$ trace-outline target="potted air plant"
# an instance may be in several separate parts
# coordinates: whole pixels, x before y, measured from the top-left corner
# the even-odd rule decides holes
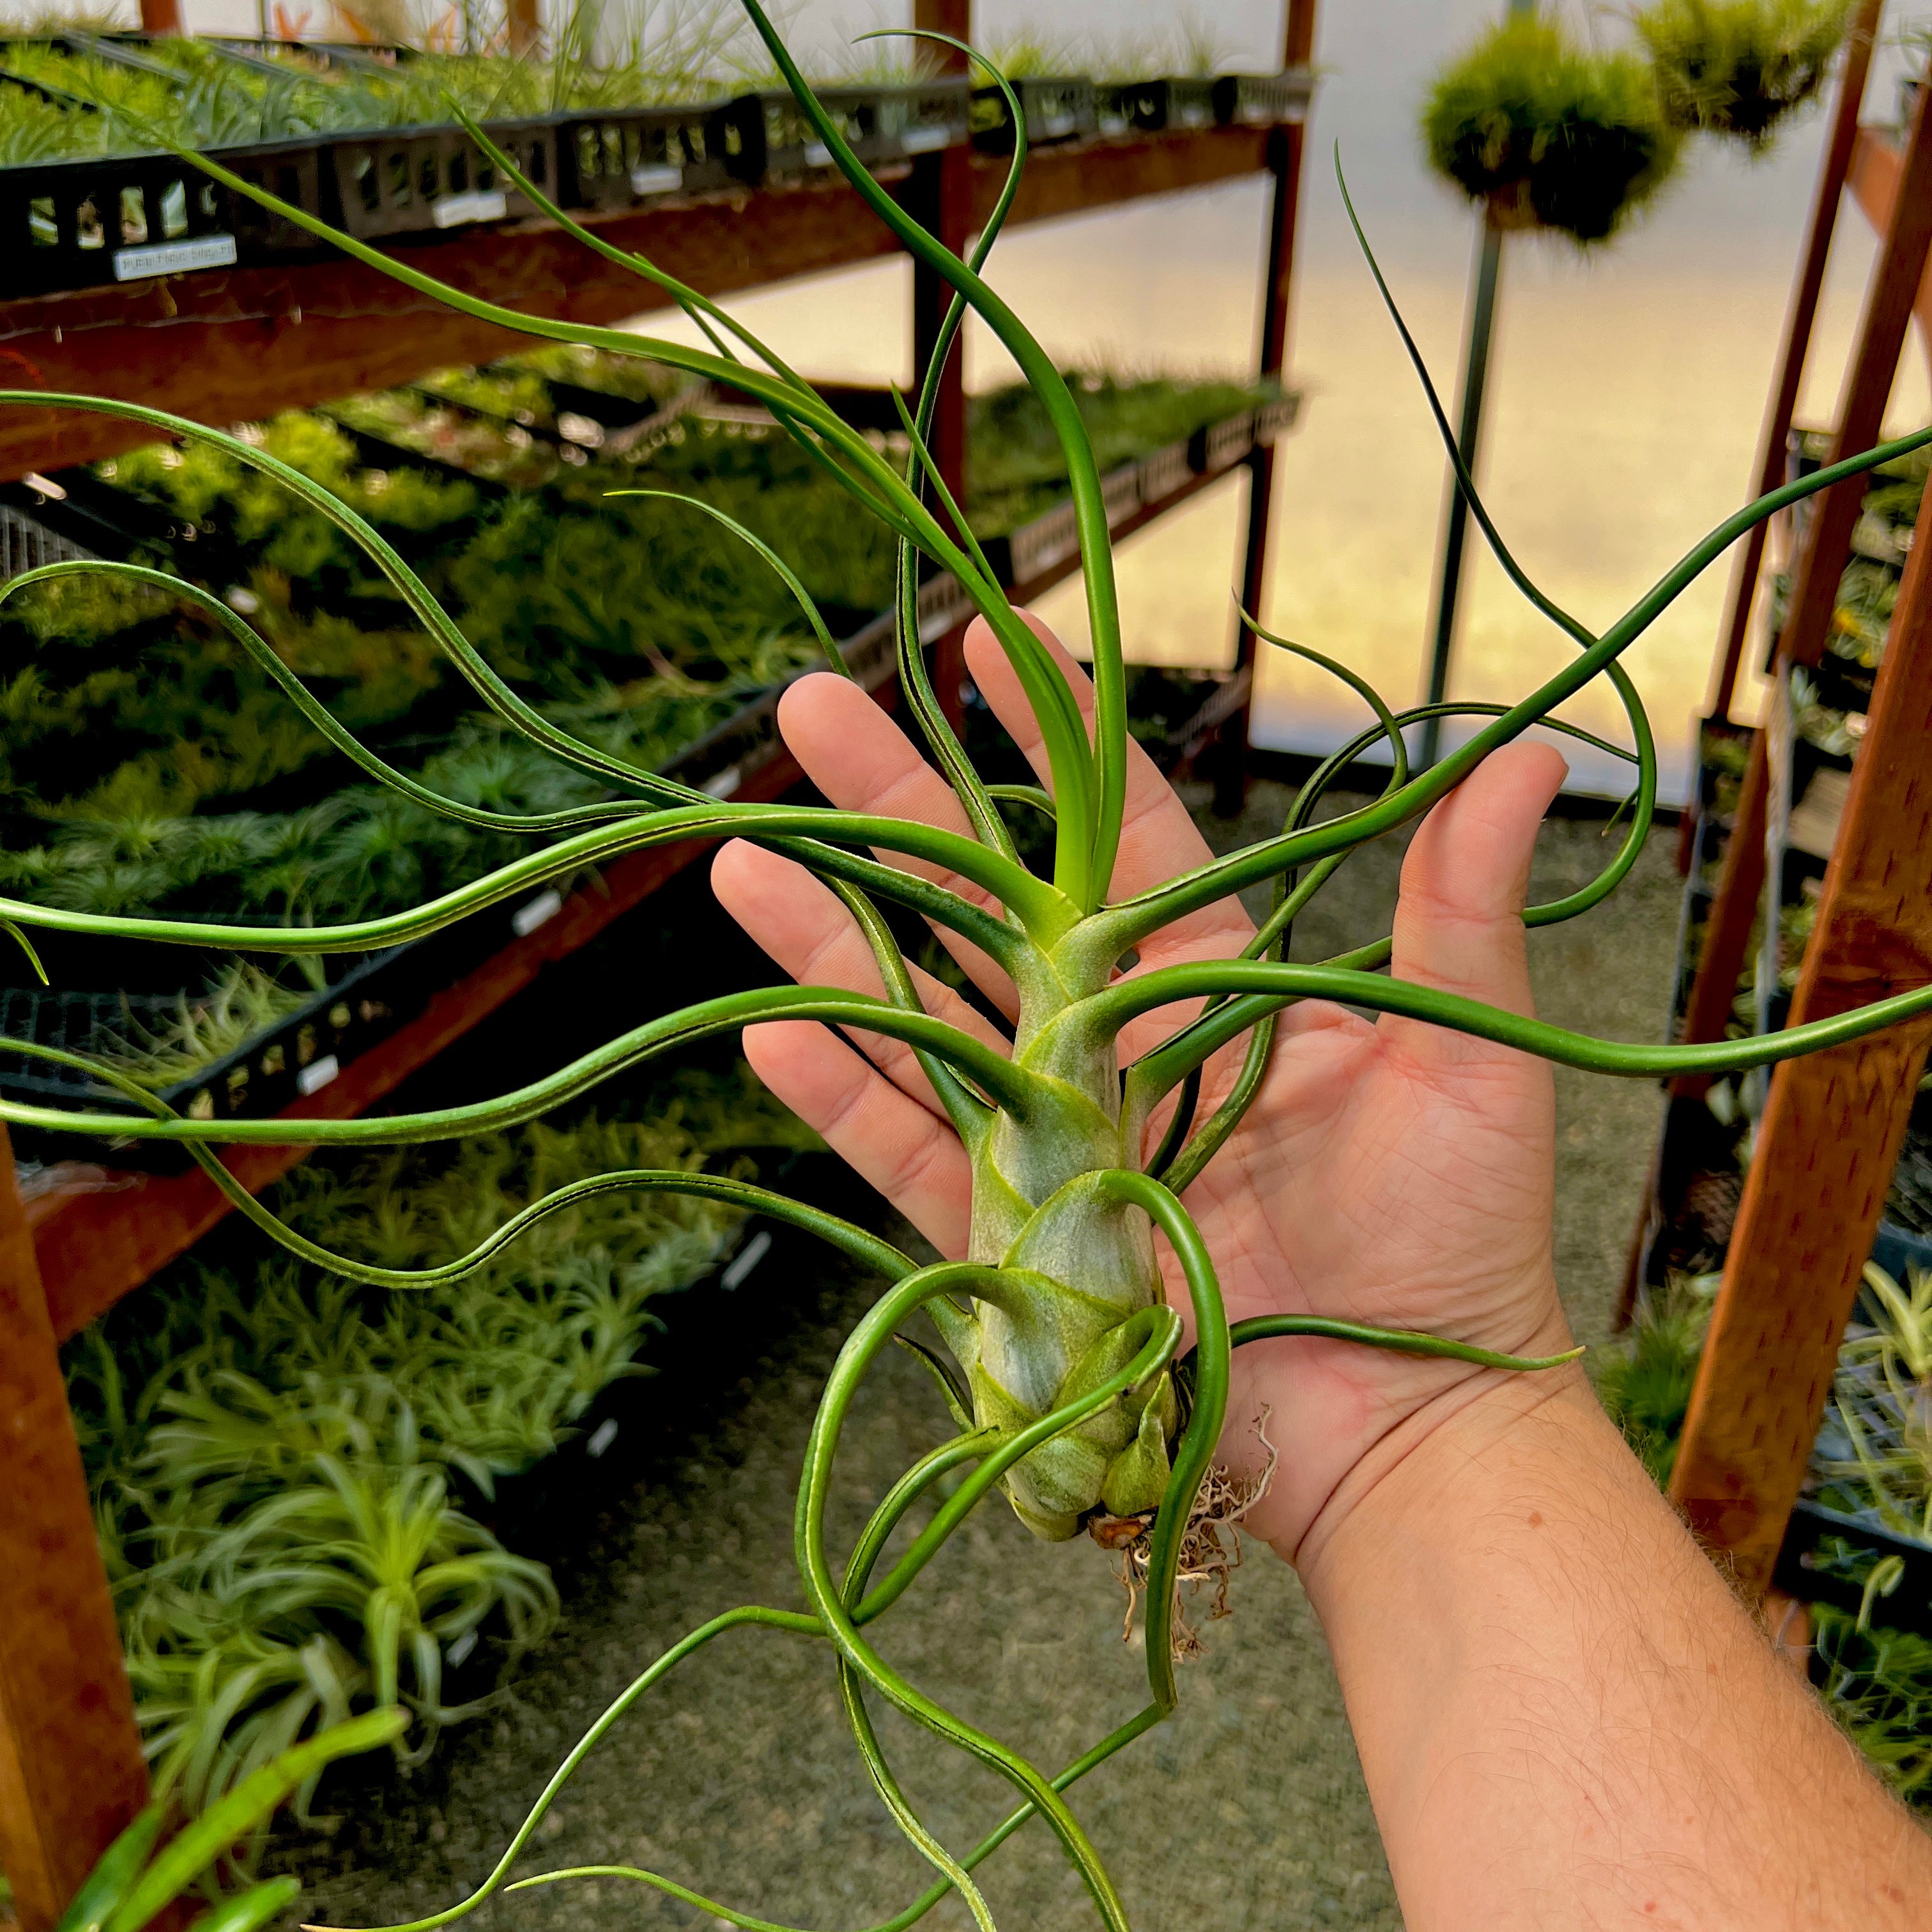
[[[1486,203],[1490,219],[1501,228],[1561,230],[1583,244],[1604,240],[1664,183],[1676,162],[1679,137],[1665,122],[1647,66],[1635,55],[1592,53],[1576,49],[1555,24],[1532,16],[1515,16],[1494,28],[1441,74],[1425,104],[1421,128],[1431,164],[1474,200]]]
[[[1761,151],[1786,116],[1814,97],[1845,34],[1850,0],[1657,0],[1635,18],[1635,28],[1651,58],[1664,118],[1676,129],[1729,134]]]
[[[992,1924],[971,1869],[1036,1813],[1076,1870],[1107,1932],[1128,1932],[1125,1906],[1066,1792],[1176,1709],[1176,1664],[1194,1648],[1178,1600],[1180,1576],[1226,1574],[1225,1536],[1268,1481],[1220,1467],[1233,1350],[1267,1338],[1310,1337],[1532,1373],[1574,1357],[1504,1357],[1447,1337],[1293,1312],[1230,1322],[1208,1240],[1186,1197],[1261,1094],[1282,1012],[1300,1000],[1329,999],[1625,1077],[1731,1072],[1840,1043],[1932,1010],[1930,986],[1771,1036],[1658,1047],[1600,1040],[1376,970],[1392,957],[1387,937],[1315,967],[1280,957],[1292,922],[1356,847],[1411,824],[1524,732],[1601,676],[1626,706],[1636,746],[1630,820],[1616,854],[1592,884],[1523,917],[1546,926],[1601,904],[1637,862],[1654,815],[1657,764],[1640,700],[1618,659],[1700,574],[1766,517],[1932,441],[1928,430],[1816,471],[1733,514],[1598,634],[1558,608],[1524,575],[1460,470],[1478,521],[1512,581],[1579,646],[1561,670],[1514,707],[1450,704],[1397,713],[1352,670],[1253,627],[1346,682],[1375,719],[1312,778],[1280,832],[1152,886],[1120,866],[1134,766],[1105,482],[1077,403],[1051,354],[980,276],[1027,158],[1020,107],[1010,182],[967,261],[943,246],[869,173],[808,85],[757,0],[744,8],[831,160],[881,222],[955,290],[955,306],[905,418],[910,474],[724,309],[637,256],[625,262],[700,322],[707,347],[508,310],[289,208],[278,211],[371,268],[490,325],[664,364],[754,395],[896,538],[899,671],[910,721],[931,748],[948,823],[804,804],[722,800],[612,755],[535,710],[474,649],[418,576],[364,519],[262,448],[132,402],[0,391],[0,406],[72,406],[214,443],[290,490],[354,538],[463,675],[526,743],[600,783],[598,798],[543,814],[497,813],[442,794],[363,745],[226,604],[136,564],[76,560],[20,579],[94,572],[155,582],[229,632],[346,757],[432,813],[540,840],[524,856],[406,912],[312,927],[135,918],[0,898],[7,929],[299,956],[364,951],[424,935],[627,850],[740,837],[794,859],[838,899],[880,992],[790,984],[717,996],[655,1018],[623,1013],[608,1043],[511,1094],[424,1113],[355,1119],[184,1120],[115,1070],[58,1048],[8,1040],[7,1050],[88,1069],[134,1112],[0,1105],[8,1124],[182,1142],[237,1210],[306,1258],[376,1289],[460,1280],[538,1220],[602,1192],[670,1191],[731,1202],[825,1239],[888,1283],[844,1344],[820,1400],[800,1481],[795,1551],[802,1608],[728,1610],[657,1657],[574,1750],[488,1879],[430,1924],[451,1922],[494,1894],[578,1762],[622,1712],[716,1637],[751,1628],[819,1639],[856,1749],[894,1820],[938,1876],[892,1924],[905,1928],[955,1892],[982,1928]],[[532,1203],[472,1252],[428,1270],[388,1268],[328,1252],[281,1222],[224,1166],[215,1144],[404,1144],[489,1131],[532,1118],[622,1070],[708,1037],[781,1020],[854,1029],[904,1048],[930,1084],[936,1130],[954,1133],[970,1202],[966,1260],[922,1265],[869,1232],[776,1192],[687,1168],[632,1169],[574,1182]],[[943,1707],[880,1655],[869,1627],[898,1606],[978,1505],[998,1493],[1043,1545],[1087,1535],[1118,1552],[1144,1606],[1146,1705],[1057,1778]],[[970,306],[1012,355],[1061,441],[1084,566],[1094,664],[1090,722],[1064,664],[1007,602],[927,454],[940,374]],[[920,561],[952,573],[1011,670],[1014,722],[1036,738],[1045,786],[988,784],[946,722],[919,646]],[[826,1521],[859,1391],[884,1353],[902,1340],[933,1375],[935,1445],[916,1450],[850,1552],[834,1555]],[[963,1750],[1005,1779],[1022,1808],[976,1848],[955,1858],[904,1800],[867,1701],[889,1702],[937,1747]],[[1010,974],[1014,1032],[994,1039],[931,1011],[879,901],[910,910]],[[1264,884],[1274,908],[1238,957],[1156,962],[1188,922]],[[1337,818],[1321,816],[1322,798],[1356,758],[1386,745],[1393,770],[1381,798]],[[1404,730],[1445,713],[1481,719],[1470,740],[1424,772],[1410,771]],[[776,569],[811,616],[834,670],[838,656],[805,590],[766,544],[712,508],[746,545],[746,570]],[[758,1922],[656,1874],[598,1868],[740,1925]],[[561,230],[609,252],[498,152],[496,165]],[[1225,1047],[1242,1064],[1202,1120],[1203,1069]],[[1051,860],[1024,863],[1007,812],[1046,826]],[[196,164],[235,191],[272,200],[205,155]],[[908,1544],[891,1538],[922,1498],[932,1514]],[[1185,1010],[1186,1024],[1127,1034],[1136,1019]],[[944,1352],[910,1326],[929,1314]]]

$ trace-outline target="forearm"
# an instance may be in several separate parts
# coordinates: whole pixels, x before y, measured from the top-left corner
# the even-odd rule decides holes
[[[1782,1664],[1658,1492],[1574,1370],[1558,1382],[1502,1378],[1449,1418],[1389,1444],[1315,1526],[1298,1558],[1330,1642],[1409,1932],[1624,1927],[1904,1932],[1932,1915],[1932,1840],[1877,1786],[1801,1682]]]

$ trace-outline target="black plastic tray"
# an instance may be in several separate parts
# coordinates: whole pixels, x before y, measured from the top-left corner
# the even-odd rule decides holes
[[[762,172],[763,114],[758,98],[748,95],[708,104],[573,112],[558,118],[558,154],[565,206],[586,209],[621,208],[666,196],[698,194],[756,182]]]
[[[1011,83],[1018,97],[1029,146],[1048,144],[1091,136],[1097,128],[1094,84],[1086,75],[1028,76]],[[1015,142],[1012,122],[1004,93],[994,86],[974,88],[970,111],[974,144],[988,152],[1011,153]]]
[[[970,88],[965,76],[936,78],[907,86],[829,87],[816,90],[818,100],[862,164],[874,169],[910,161],[919,155],[964,143],[970,137]],[[763,141],[762,174],[782,181],[806,176],[832,166],[832,158],[790,92],[774,90],[760,94]]]

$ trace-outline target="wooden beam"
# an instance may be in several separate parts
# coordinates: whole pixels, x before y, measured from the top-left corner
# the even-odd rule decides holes
[[[1767,1587],[1792,1504],[1796,1501],[1932,1035],[1932,1019],[1922,1019],[1779,1067],[1760,1125],[1673,1475],[1672,1492],[1700,1538],[1729,1552],[1742,1585],[1756,1593]],[[1932,982],[1932,502],[1916,531],[1844,814],[1791,1010],[1791,1024],[1821,1019]]]
[[[1844,406],[1828,460],[1834,462],[1870,448],[1878,439],[1916,293],[1924,278],[1932,230],[1932,89],[1922,90],[1896,200],[1869,284]],[[1723,1036],[1762,888],[1767,779],[1765,734],[1755,740],[1680,1036],[1688,1042],[1714,1040]],[[1814,664],[1823,651],[1867,482],[1856,478],[1814,499],[1794,569],[1794,587],[1776,649],[1780,660]],[[1711,1083],[1706,1076],[1683,1076],[1672,1086],[1680,1094],[1702,1093]]]
[[[140,0],[140,16],[142,31],[152,34],[178,34],[184,31],[179,0]]]
[[[412,380],[432,368],[489,360],[530,346],[527,337],[470,320],[359,263],[334,260],[182,276],[0,304],[0,382],[19,388],[132,399],[218,427]],[[843,182],[825,179],[586,220],[619,248],[644,253],[668,272],[714,297],[884,258],[896,252],[893,238]],[[395,250],[459,289],[536,315],[608,325],[666,305],[656,290],[586,251],[548,223],[416,238]],[[1266,130],[1230,128],[1042,151],[1033,158],[1012,221],[1022,225],[1219,182],[1256,171],[1265,164]],[[25,408],[0,412],[0,480],[92,460],[152,440],[152,432],[94,416]],[[975,226],[990,208],[1004,171],[997,157],[970,161]]]
[[[1889,224],[1898,198],[1904,160],[1903,152],[1889,128],[1860,128],[1850,162],[1846,184],[1853,199],[1877,232],[1882,233]],[[1932,363],[1932,273],[1928,273],[1913,302],[1913,314],[1924,352]]]
[[[970,147],[950,147],[915,164],[914,211],[927,230],[956,255],[963,257],[981,220]],[[968,440],[962,328],[944,367],[928,445],[940,476],[957,502],[967,502]],[[913,379],[922,385],[955,292],[938,272],[916,260],[913,267]],[[932,650],[931,676],[942,712],[956,734],[963,728],[965,625],[962,623],[938,639]],[[914,0],[914,26],[969,43],[972,38],[972,0]],[[947,74],[968,74],[972,64],[964,52],[926,44],[923,56]]]
[[[0,1128],[0,1868],[10,1883],[21,1932],[47,1932],[58,1921],[97,1858],[146,1802],[148,1784],[119,1639],[52,1325],[4,1128]]]
[[[1286,367],[1306,124],[1296,123],[1272,130],[1268,154],[1273,176],[1258,327],[1258,370],[1262,377],[1280,377]],[[1241,579],[1243,608],[1265,622],[1263,611],[1276,460],[1275,444],[1258,444],[1247,459],[1250,482],[1246,512]],[[1244,626],[1237,628],[1236,674],[1246,674],[1246,697],[1218,731],[1219,743],[1213,763],[1217,812],[1226,818],[1239,812],[1246,790],[1256,641]],[[1317,0],[1288,0],[1284,28],[1283,68],[1310,65],[1312,63]]]
[[[1803,250],[1786,310],[1777,380],[1762,426],[1754,496],[1762,496],[1784,481],[1788,438],[1814,328],[1836,219],[1856,150],[1865,149],[1871,137],[1860,132],[1858,120],[1883,0],[1862,0],[1850,28],[1831,130],[1822,152]],[[1735,561],[1720,645],[1706,707],[1708,716],[1720,721],[1728,718],[1747,639],[1765,550],[1768,523],[1761,521],[1750,532]],[[1882,232],[1886,221],[1875,214],[1873,226]],[[1691,826],[1695,814],[1686,813],[1684,824]]]
[[[60,1184],[27,1205],[28,1223],[54,1336],[66,1340],[183,1252],[232,1210],[200,1168],[171,1175],[73,1166]],[[631,855],[604,869],[597,884],[572,896],[554,916],[434,996],[422,1012],[370,1051],[350,1061],[332,1083],[286,1110],[284,1118],[340,1119],[362,1114],[527,986],[548,966],[582,946],[687,866],[715,850],[715,842],[692,841]],[[314,1151],[309,1147],[230,1147],[223,1158],[250,1192],[259,1192]],[[782,750],[760,764],[734,796],[748,802],[773,800],[794,788],[802,774]]]
[[[507,40],[511,52],[520,55],[528,54],[537,50],[542,40],[542,27],[538,0],[507,0],[506,22]]]
[[[1851,375],[1828,462],[1836,462],[1869,448],[1878,441],[1912,309],[1925,278],[1928,250],[1932,249],[1932,88],[1921,88],[1893,203],[1868,287]],[[1811,500],[1810,513],[1778,650],[1789,662],[1815,664],[1825,648],[1843,572],[1850,558],[1851,538],[1869,482],[1856,477]]]

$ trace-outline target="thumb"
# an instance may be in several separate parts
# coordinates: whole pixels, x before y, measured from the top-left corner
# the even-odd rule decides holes
[[[1427,815],[1405,856],[1393,934],[1392,974],[1396,979],[1459,994],[1526,1016],[1533,1011],[1522,916],[1538,825],[1568,769],[1560,753],[1546,744],[1517,742],[1492,754]],[[1509,1052],[1420,1022],[1384,1021],[1384,1024],[1401,1030],[1403,1048],[1417,1058],[1451,1064]]]

